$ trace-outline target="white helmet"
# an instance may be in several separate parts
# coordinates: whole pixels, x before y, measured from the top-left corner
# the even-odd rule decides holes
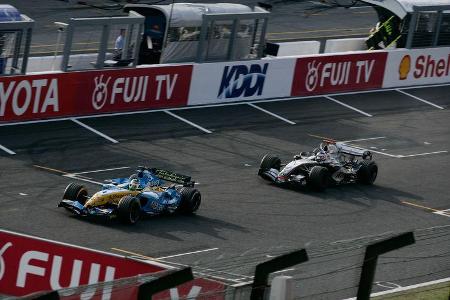
[[[329,144],[328,147],[328,153],[333,154],[338,153],[338,149],[336,145],[332,144]]]

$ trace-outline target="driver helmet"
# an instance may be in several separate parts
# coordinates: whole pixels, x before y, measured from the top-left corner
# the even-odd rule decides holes
[[[329,144],[328,147],[328,153],[333,154],[334,154],[338,153],[338,149],[336,145],[332,144]]]
[[[325,161],[327,157],[326,153],[324,152],[326,151],[319,151],[321,152],[317,153],[316,158],[317,161]]]
[[[129,190],[132,190],[133,191],[138,189],[140,184],[139,185],[139,180],[137,179],[132,179],[129,184]]]

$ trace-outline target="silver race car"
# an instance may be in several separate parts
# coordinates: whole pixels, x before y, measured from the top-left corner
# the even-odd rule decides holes
[[[330,185],[335,184],[339,184],[352,183],[356,182],[368,185],[373,184],[377,176],[378,171],[378,167],[375,161],[373,161],[371,152],[364,149],[339,142],[324,140],[319,146],[311,152],[303,152],[294,156],[294,160],[284,165],[281,162],[280,158],[270,154],[266,154],[262,159],[258,173],[259,176],[278,185],[289,186],[308,186],[316,190],[323,191]]]

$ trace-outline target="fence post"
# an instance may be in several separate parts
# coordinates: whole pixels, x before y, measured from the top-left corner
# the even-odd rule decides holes
[[[158,293],[163,291],[177,286],[186,282],[194,279],[191,268],[187,266],[187,268],[172,272],[164,276],[160,277],[155,280],[145,283],[139,286],[137,299],[140,300],[148,299],[152,299],[152,296]]]
[[[263,300],[265,291],[267,284],[269,274],[303,262],[308,261],[307,253],[305,249],[301,249],[290,253],[279,256],[268,261],[257,265],[255,269],[254,277],[250,299],[253,300]]]
[[[367,246],[364,258],[364,262],[362,268],[357,295],[357,300],[369,300],[376,269],[378,256],[385,253],[401,248],[408,245],[414,244],[415,240],[413,232],[409,232],[372,244]]]

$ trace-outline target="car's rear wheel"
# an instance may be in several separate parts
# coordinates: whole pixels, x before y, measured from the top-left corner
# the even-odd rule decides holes
[[[66,188],[63,195],[63,199],[71,200],[73,201],[77,201],[83,205],[84,205],[86,201],[88,198],[88,193],[87,189],[83,186],[75,183],[70,183]]]
[[[357,173],[358,182],[359,182],[366,185],[372,185],[375,181],[377,177],[378,172],[378,168],[377,164],[373,161],[371,161],[363,160],[359,169]]]
[[[315,166],[311,169],[308,180],[308,184],[315,190],[319,191],[323,191],[329,186],[330,182],[330,175],[328,169],[325,167],[319,166]]]
[[[198,210],[199,207],[201,203],[201,196],[200,192],[196,189],[188,187],[184,187],[180,189],[181,201],[178,211],[182,213],[189,214],[193,213]]]
[[[128,224],[135,224],[139,220],[141,213],[141,209],[139,201],[136,197],[130,196],[129,195],[121,198],[119,202],[117,210],[118,212],[118,217],[121,222]]]

